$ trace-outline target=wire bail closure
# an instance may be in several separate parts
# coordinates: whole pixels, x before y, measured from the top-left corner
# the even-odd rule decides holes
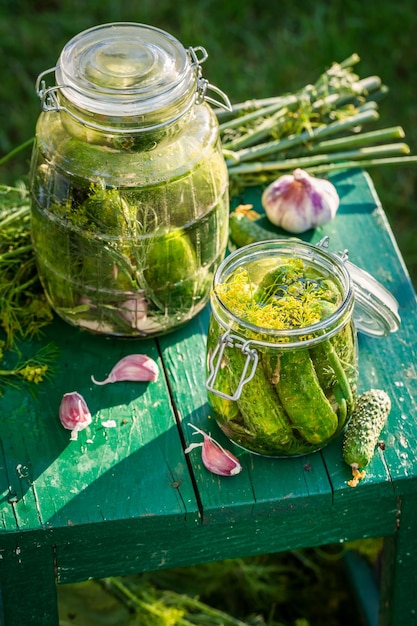
[[[187,48],[191,61],[190,66],[195,69],[197,78],[196,93],[194,102],[198,105],[204,102],[208,102],[231,112],[232,106],[227,95],[221,90],[202,77],[202,72],[201,65],[208,57],[207,51],[201,46]],[[96,130],[114,132],[114,128],[105,127],[83,119],[74,112],[63,106],[59,103],[58,92],[64,89],[74,90],[74,86],[63,84],[47,87],[45,78],[50,74],[55,72],[57,68],[56,66],[43,71],[37,78],[35,88],[38,96],[41,102],[42,110],[46,112],[65,112],[84,125]],[[207,91],[212,91],[220,97],[219,100],[208,95]],[[143,129],[148,130],[158,128],[166,125],[166,122],[159,125],[154,125],[150,128]],[[131,133],[131,129],[117,129],[117,132],[126,133]],[[183,113],[168,121],[172,122],[180,118]]]
[[[232,105],[227,95],[221,90],[202,77],[202,73],[201,64],[205,62],[208,57],[208,54],[205,48],[201,46],[197,46],[195,47],[189,47],[188,51],[191,58],[191,66],[196,68],[197,74],[197,79],[196,104],[200,104],[205,101],[223,108],[228,111],[232,111]],[[217,100],[207,95],[209,89],[221,97],[222,100]],[[202,53],[199,59],[198,53]]]
[[[209,367],[210,371],[206,383],[207,390],[225,399],[234,401],[239,399],[244,385],[250,381],[254,377],[258,362],[259,357],[256,349],[250,347],[251,340],[243,341],[241,337],[231,334],[229,330],[219,338],[216,348],[209,359]],[[214,384],[222,364],[224,352],[226,348],[235,349],[239,349],[246,357],[245,363],[242,372],[238,385],[233,395],[226,394],[214,388]],[[251,364],[253,364],[249,372],[248,371]]]
[[[57,92],[64,87],[69,88],[69,86],[63,85],[48,87],[46,85],[45,77],[49,74],[54,73],[56,69],[56,66],[43,71],[36,80],[35,89],[37,94],[41,101],[42,110],[47,112],[52,111],[57,111],[61,110],[57,96]]]

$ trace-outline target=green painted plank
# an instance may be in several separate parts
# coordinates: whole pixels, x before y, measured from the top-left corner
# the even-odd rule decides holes
[[[205,386],[205,349],[209,312],[207,307],[200,315],[177,332],[160,338],[159,342],[170,385],[173,398],[183,430],[186,444],[202,441],[202,437],[195,434],[187,424],[191,423],[208,433],[237,456],[247,468],[248,454],[238,449],[225,438],[210,415]],[[254,503],[253,489],[246,470],[234,477],[221,477],[208,472],[201,462],[201,449],[195,449],[189,455],[203,507],[205,521],[212,519],[234,519],[252,514]]]
[[[0,437],[5,479],[2,486],[0,505],[2,524],[0,531],[12,531],[21,528],[37,527],[39,523],[39,515],[37,503],[31,488],[31,464],[27,454],[22,452],[26,445],[26,441],[31,439],[32,435],[25,428],[31,418],[31,411],[25,410],[19,411],[20,419],[13,423],[13,417],[18,414],[14,412],[5,412],[7,419],[3,421]],[[27,405],[24,400],[17,397],[18,402],[27,409]],[[11,429],[13,436],[7,436]]]
[[[47,331],[44,341],[53,339],[60,348],[59,370],[52,381],[41,384],[36,398],[22,395],[20,390],[8,389],[1,403],[8,417],[1,434],[11,492],[17,494],[13,517],[6,497],[2,503],[4,524],[2,530],[29,529],[59,525],[78,524],[106,519],[119,519],[152,515],[191,515],[196,518],[198,510],[192,485],[173,414],[162,366],[155,342],[112,339],[80,332],[57,320]],[[125,355],[139,352],[150,354],[159,364],[161,376],[155,383],[127,382],[98,386],[91,382],[91,374],[101,381],[117,361]],[[77,441],[70,441],[70,433],[61,426],[58,416],[59,406],[63,393],[77,391],[85,398],[93,417],[90,427],[80,433]],[[22,480],[16,471],[17,465],[28,468],[28,477]],[[104,426],[110,420],[114,420],[115,427]]]
[[[256,485],[256,503],[255,512],[257,516],[274,514],[276,512],[290,512],[294,510],[303,510],[332,506],[332,491],[320,451],[306,456],[298,457],[291,459],[282,459],[256,458],[257,465],[254,469],[252,478]]]
[[[184,566],[216,560],[285,551],[293,549],[343,542],[365,537],[386,536],[394,533],[397,511],[396,498],[372,500],[367,507],[360,507],[352,500],[340,501],[331,507],[313,507],[315,496],[309,509],[297,508],[280,511],[256,518],[250,517],[222,522],[197,525],[190,522],[181,525],[168,519],[161,530],[161,524],[149,519],[147,523],[138,524],[134,521],[103,523],[98,533],[95,524],[90,524],[76,534],[70,529],[60,529],[53,533],[59,538],[57,553],[58,579],[60,583],[75,582],[91,577],[98,578],[180,566]]]

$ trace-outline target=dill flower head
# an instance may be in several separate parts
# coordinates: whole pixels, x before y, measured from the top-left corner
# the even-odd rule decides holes
[[[341,295],[335,284],[326,277],[315,272],[300,259],[289,259],[267,272],[257,284],[251,279],[251,273],[245,268],[238,268],[229,278],[227,282],[215,285],[214,290],[221,302],[234,314],[244,321],[263,328],[281,330],[307,327],[324,319],[336,310],[340,302]]]

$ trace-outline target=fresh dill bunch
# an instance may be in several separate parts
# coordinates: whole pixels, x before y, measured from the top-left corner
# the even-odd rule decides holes
[[[30,232],[30,208],[27,189],[24,184],[19,184],[15,187],[0,185],[0,291],[2,295],[0,303],[0,325],[5,332],[7,348],[13,346],[17,339],[34,336],[46,325],[52,321],[52,311],[46,299],[38,276]]]

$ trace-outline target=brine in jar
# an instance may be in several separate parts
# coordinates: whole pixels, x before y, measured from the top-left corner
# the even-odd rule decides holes
[[[206,98],[206,82],[202,81],[199,55],[202,49],[185,50],[177,40],[164,31],[139,24],[121,23],[96,27],[78,35],[65,46],[55,69],[57,87],[46,88],[43,77],[38,83],[38,91],[44,107],[37,124],[31,168],[32,237],[40,278],[51,305],[64,320],[83,329],[118,336],[145,337],[159,335],[175,328],[195,316],[207,303],[214,273],[224,256],[228,237],[228,175],[220,143],[217,119]]]

